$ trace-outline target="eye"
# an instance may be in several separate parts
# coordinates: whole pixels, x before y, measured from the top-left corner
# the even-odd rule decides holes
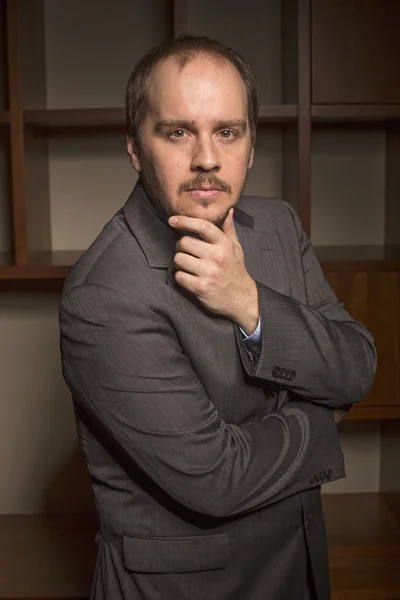
[[[236,132],[232,130],[228,129],[225,129],[220,132],[220,136],[224,139],[228,140],[233,139],[236,137]]]
[[[186,132],[182,129],[177,129],[169,133],[169,137],[177,139],[182,139],[185,135]]]

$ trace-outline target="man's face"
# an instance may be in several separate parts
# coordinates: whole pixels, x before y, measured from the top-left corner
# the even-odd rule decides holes
[[[134,168],[141,173],[144,185],[151,199],[167,217],[174,215],[184,215],[208,220],[221,227],[231,207],[237,203],[243,190],[248,169],[252,166],[253,156],[247,111],[247,101],[245,87],[239,74],[229,62],[216,60],[207,56],[201,55],[188,62],[182,70],[174,59],[170,58],[157,65],[150,77],[147,88],[148,110],[140,131],[140,146],[128,139],[128,149]]]

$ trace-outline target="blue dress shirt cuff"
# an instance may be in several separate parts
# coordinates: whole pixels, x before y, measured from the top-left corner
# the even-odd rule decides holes
[[[261,322],[260,317],[258,323],[256,330],[250,335],[248,337],[247,335],[240,326],[239,328],[243,336],[242,341],[247,350],[257,357],[261,354]]]

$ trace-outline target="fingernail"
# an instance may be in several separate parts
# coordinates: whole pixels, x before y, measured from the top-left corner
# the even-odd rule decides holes
[[[172,216],[174,217],[170,217],[168,221],[169,223],[169,224],[173,225],[177,223],[178,221],[178,217]]]

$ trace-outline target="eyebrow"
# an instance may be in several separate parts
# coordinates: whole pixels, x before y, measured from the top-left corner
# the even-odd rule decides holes
[[[195,129],[195,122],[187,120],[161,120],[156,123],[155,128],[156,133],[160,133],[166,128],[176,128]],[[226,129],[234,127],[239,128],[244,132],[246,131],[247,127],[247,122],[243,119],[235,119],[231,120],[215,121],[215,130]]]

